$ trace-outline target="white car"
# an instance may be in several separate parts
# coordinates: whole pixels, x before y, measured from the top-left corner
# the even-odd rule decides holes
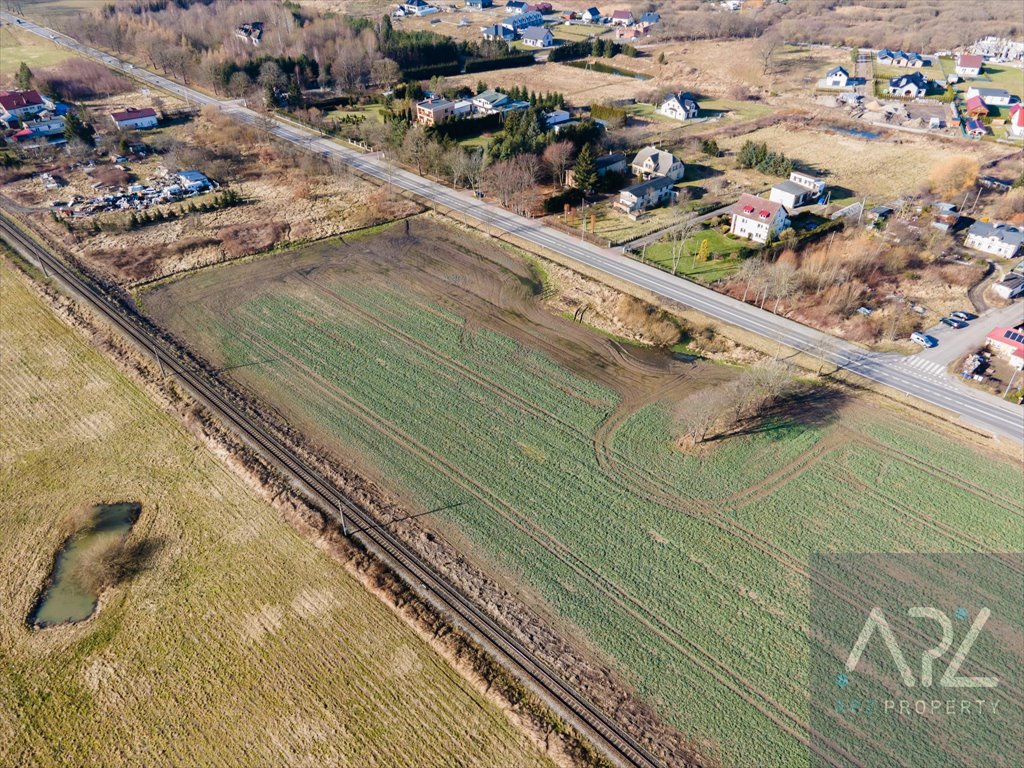
[[[913,332],[910,337],[911,341],[927,348],[935,347],[937,345],[937,341],[929,335],[918,332]]]

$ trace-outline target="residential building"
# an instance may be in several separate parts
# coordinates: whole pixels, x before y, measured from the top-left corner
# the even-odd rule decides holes
[[[957,60],[955,70],[956,74],[962,77],[971,77],[978,76],[982,71],[984,59],[981,55],[971,54],[961,54]]]
[[[888,91],[889,95],[907,98],[915,98],[926,95],[928,90],[928,79],[920,72],[915,72],[910,74],[897,76],[889,80]]]
[[[969,116],[976,119],[989,115],[988,107],[981,96],[976,95],[970,97],[966,100],[964,112]]]
[[[513,29],[497,24],[481,28],[482,37],[486,40],[500,40],[508,42],[515,40],[516,35]]]
[[[964,131],[969,137],[977,139],[987,135],[988,131],[984,124],[975,119],[968,119],[964,125]]]
[[[9,123],[15,118],[20,120],[53,108],[54,104],[34,90],[17,90],[0,92],[0,118]]]
[[[536,2],[528,5],[526,10],[539,12],[543,15],[549,14],[553,12],[553,5],[549,2]]]
[[[474,111],[479,114],[485,115],[500,112],[506,106],[512,102],[509,96],[493,89],[489,89],[478,94],[471,99]]]
[[[257,21],[242,24],[235,29],[235,35],[250,42],[254,45],[259,45],[263,36],[264,26],[262,22]]]
[[[521,33],[521,38],[524,44],[531,47],[543,48],[553,46],[554,39],[552,33],[547,27],[541,26],[526,28]]]
[[[996,295],[1008,300],[1024,295],[1024,275],[1012,272],[1003,277],[1002,279],[991,288]]]
[[[668,177],[656,177],[621,190],[619,200],[614,203],[614,207],[628,214],[637,214],[652,208],[672,202],[678,194],[674,187],[674,180]]]
[[[920,68],[924,65],[925,61],[921,54],[915,52],[893,51],[887,49],[883,49],[877,52],[877,59],[880,64],[892,66]]]
[[[1004,258],[1011,258],[1017,254],[1024,239],[1024,231],[1014,226],[1003,223],[993,223],[977,221],[969,227],[965,243],[967,247]]]
[[[526,11],[528,3],[517,0],[510,0],[505,5],[504,9],[506,14],[519,14]]]
[[[1010,112],[1009,127],[1008,132],[1011,137],[1020,138],[1024,138],[1024,107],[1020,104],[1014,104]]]
[[[492,0],[466,0],[466,6],[470,8],[482,9],[492,7],[493,3]]]
[[[442,97],[433,97],[416,103],[416,122],[423,125],[432,126],[441,124],[452,118],[454,114],[454,102]]]
[[[401,8],[406,15],[417,16],[424,16],[440,12],[438,7],[430,5],[426,0],[408,0],[402,4]]]
[[[682,179],[685,172],[685,164],[671,153],[652,146],[648,146],[640,150],[631,163],[632,170],[635,175],[645,180],[655,177],[668,177],[675,181]]]
[[[632,12],[628,10],[614,10],[610,18],[611,24],[621,26],[631,26],[634,22]]]
[[[850,79],[847,70],[841,66],[836,66],[827,72],[824,81],[825,87],[830,88],[846,88]]]
[[[617,26],[615,29],[615,38],[617,41],[630,43],[640,41],[647,33],[647,25],[640,24],[636,24],[631,26]]]
[[[151,108],[135,109],[137,108],[129,107],[124,110],[110,114],[110,116],[115,125],[118,129],[133,130],[142,130],[158,126],[158,117],[156,111]]]
[[[790,211],[796,208],[819,201],[824,196],[827,186],[824,179],[800,172],[795,171],[790,174],[789,179],[773,186],[770,193],[770,200],[781,203]]]
[[[188,170],[184,171],[179,171],[176,175],[179,184],[188,192],[199,192],[213,187],[212,183],[206,175],[196,170]]]
[[[730,229],[731,234],[761,243],[766,243],[777,236],[788,224],[787,209],[780,203],[744,193],[730,211],[732,217]]]
[[[554,109],[543,113],[543,117],[547,128],[553,128],[554,126],[566,123],[571,120],[571,115],[567,110],[559,109]]]
[[[684,92],[670,94],[657,109],[658,113],[671,118],[682,121],[693,119],[699,116],[700,108],[696,98],[690,93]]]
[[[595,7],[591,7],[582,13],[582,19],[587,22],[592,23],[600,23],[603,17],[600,11]]]
[[[628,167],[626,156],[620,153],[611,153],[595,159],[594,164],[598,177],[602,177],[609,173],[615,173],[626,174]],[[574,168],[569,168],[566,172],[566,185],[571,187],[574,183]]]
[[[990,106],[1010,106],[1012,103],[1020,101],[1017,97],[1011,95],[1009,91],[1003,89],[993,88],[981,88],[972,86],[966,91],[967,98],[979,96]]]
[[[643,24],[654,25],[660,23],[661,19],[660,14],[655,11],[649,11],[642,14],[639,21]]]
[[[543,17],[538,11],[524,11],[511,16],[502,22],[502,26],[517,32],[533,27],[543,26]]]
[[[54,115],[49,112],[42,112],[32,116],[36,118],[23,121],[24,126],[10,137],[18,144],[34,147],[44,144],[65,144],[64,132],[65,126],[65,118],[61,115]]]
[[[934,206],[933,213],[933,220],[930,224],[935,228],[947,232],[955,228],[961,217],[959,209],[956,204],[945,202],[939,202]]]
[[[1018,370],[1024,370],[1024,330],[1024,326],[1014,328],[995,328],[986,336],[986,346],[997,356],[1006,359],[1010,366]]]

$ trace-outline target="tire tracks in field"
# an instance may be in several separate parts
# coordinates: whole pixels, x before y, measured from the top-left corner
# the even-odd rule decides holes
[[[674,649],[716,681],[777,725],[783,731],[809,749],[819,751],[806,735],[807,723],[764,691],[742,680],[738,674],[663,618],[651,613],[641,602],[576,555],[564,544],[526,518],[507,502],[501,499],[398,427],[339,389],[326,385],[320,375],[289,353],[265,339],[263,344],[248,332],[240,330],[240,334],[252,341],[254,345],[288,360],[304,373],[306,380],[324,396],[364,424],[393,442],[435,470],[522,533],[614,603],[639,624]],[[838,744],[830,747],[856,763]],[[820,752],[822,759],[830,761],[829,754]]]

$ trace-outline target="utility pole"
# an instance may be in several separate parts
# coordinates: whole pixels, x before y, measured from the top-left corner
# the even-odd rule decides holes
[[[339,500],[338,505],[338,509],[340,516],[343,529],[343,533],[346,538],[349,536],[343,505]]]
[[[1003,399],[1008,394],[1019,371],[1015,370],[1011,376],[1010,382],[1008,384],[1006,389],[1003,394]]]
[[[160,373],[161,379],[165,378],[165,372],[163,368],[161,359],[159,353],[158,348],[154,345],[152,348]]]

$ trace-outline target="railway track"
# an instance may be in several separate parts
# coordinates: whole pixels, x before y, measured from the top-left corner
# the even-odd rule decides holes
[[[552,670],[517,639],[436,572],[392,532],[388,531],[318,472],[308,466],[276,436],[226,398],[204,372],[181,360],[176,350],[150,331],[137,317],[26,234],[4,214],[0,212],[0,237],[21,255],[44,270],[98,312],[146,354],[155,354],[164,371],[175,376],[190,392],[244,440],[285,473],[313,501],[326,510],[338,510],[340,516],[356,525],[350,535],[398,573],[412,589],[440,609],[482,645],[617,765],[632,768],[667,768],[666,764],[640,744],[615,721]]]

